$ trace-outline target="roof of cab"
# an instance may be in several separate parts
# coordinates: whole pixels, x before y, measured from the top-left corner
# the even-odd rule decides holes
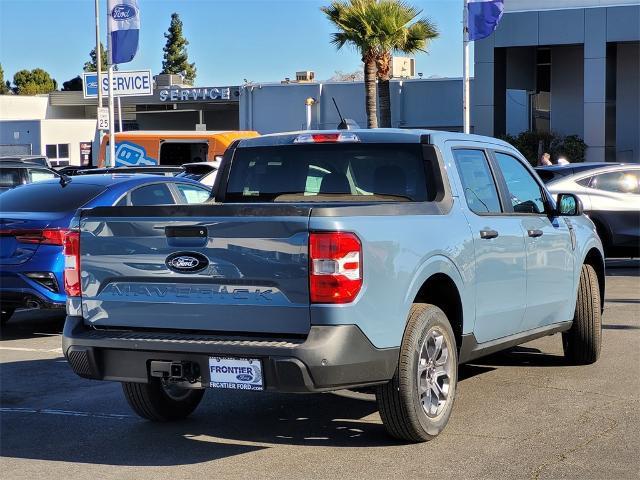
[[[379,128],[374,129],[334,130],[309,130],[292,132],[269,134],[253,138],[241,140],[238,147],[247,147],[289,145],[300,135],[307,134],[323,134],[348,133],[357,135],[362,143],[422,143],[424,136],[429,136],[429,140],[432,144],[444,142],[448,140],[469,141],[487,143],[512,148],[511,144],[495,138],[471,134],[435,130],[417,129]]]

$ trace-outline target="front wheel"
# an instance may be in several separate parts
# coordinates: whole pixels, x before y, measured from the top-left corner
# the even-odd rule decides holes
[[[391,381],[377,388],[376,395],[381,418],[389,434],[397,438],[412,442],[421,442],[433,439],[445,428],[452,410],[457,384],[457,349],[454,335],[447,317],[440,308],[429,304],[414,304],[411,309],[400,352],[398,367]]]
[[[185,418],[191,414],[199,404],[204,394],[204,389],[188,389],[179,387],[157,378],[152,378],[148,384],[124,382],[122,384],[124,394],[131,408],[141,417],[152,421],[161,422],[180,420]]]
[[[596,362],[600,355],[602,331],[601,314],[601,304],[599,284],[597,275],[592,265],[582,265],[575,312],[572,328],[562,334],[563,348],[566,359],[572,364],[579,365],[584,365]]]

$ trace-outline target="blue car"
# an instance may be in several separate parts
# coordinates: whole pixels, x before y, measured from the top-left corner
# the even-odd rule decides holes
[[[0,288],[1,324],[6,323],[17,308],[64,309],[66,300],[63,282],[64,259],[62,253],[64,236],[77,209],[104,206],[128,206],[201,203],[209,198],[210,190],[198,182],[187,179],[144,175],[119,174],[115,175],[91,175],[74,177],[66,182],[56,179],[20,186],[3,194],[0,203]]]

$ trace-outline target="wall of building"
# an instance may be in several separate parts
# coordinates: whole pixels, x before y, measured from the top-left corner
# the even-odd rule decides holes
[[[30,146],[30,153],[35,154],[40,154],[41,147],[40,138],[40,120],[0,120],[0,154],[11,154],[12,150],[11,146],[16,145],[26,145]],[[19,151],[24,151],[21,147]]]
[[[93,142],[96,126],[96,120],[72,119],[52,119],[50,120],[41,120],[40,151],[34,149],[34,153],[46,155],[46,145],[69,144],[69,158],[65,158],[51,159],[54,160],[68,160],[71,165],[80,165],[80,142]]]
[[[304,84],[267,84],[242,87],[240,98],[240,129],[258,130],[261,134],[305,129],[306,123],[305,100],[310,97],[315,99],[317,103],[312,108],[311,129],[333,129],[341,122],[332,99],[335,99],[343,117],[353,119],[362,127],[366,127],[365,94],[363,82],[336,82],[323,84],[318,83]],[[425,128],[444,129],[458,131],[462,130],[462,79],[425,79],[416,80],[392,81],[390,87],[392,110],[392,126],[400,128]]]
[[[551,77],[551,110],[550,114],[551,130],[562,135],[573,135],[584,136],[584,87],[583,83],[584,71],[584,59],[582,46],[563,46],[552,48],[551,53],[552,62]]]
[[[33,120],[46,118],[48,103],[48,95],[38,96],[0,95],[0,120]]]
[[[577,45],[584,48],[581,60],[567,50],[559,51],[575,68],[554,61],[564,76],[551,79],[554,85],[569,96],[556,95],[553,121],[557,129],[563,132],[581,131],[588,148],[586,156],[588,161],[600,161],[616,159],[616,149],[612,144],[614,138],[624,137],[624,142],[636,144],[639,134],[630,132],[619,122],[622,116],[634,115],[626,112],[632,96],[623,96],[624,87],[613,100],[607,93],[610,89],[607,80],[611,62],[608,52],[612,45],[622,46],[628,42],[638,42],[640,38],[640,3],[621,1],[566,2],[554,1],[514,1],[506,3],[506,13],[494,34],[475,43],[475,98],[473,102],[472,117],[478,134],[499,135],[505,131],[505,101],[507,60],[506,53],[510,48],[533,47],[569,48]],[[582,85],[582,113],[577,106],[577,94]],[[622,111],[609,116],[613,104],[615,109],[624,104]],[[630,91],[635,87],[631,82],[626,89]],[[582,129],[578,124],[579,114],[582,118]],[[623,130],[614,134],[616,128]],[[579,69],[579,62],[582,66],[581,74]]]
[[[622,43],[617,45],[616,95],[618,99],[616,103],[616,148],[618,161],[631,162],[640,162],[640,43]]]
[[[633,5],[638,3],[637,0],[507,0],[504,6],[505,12],[509,12],[535,10],[561,9],[574,8],[581,8],[598,7],[616,5]]]

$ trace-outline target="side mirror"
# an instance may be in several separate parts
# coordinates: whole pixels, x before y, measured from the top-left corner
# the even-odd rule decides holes
[[[563,216],[579,216],[583,214],[583,206],[581,201],[576,195],[569,193],[562,193],[557,195],[557,211],[558,215]]]

